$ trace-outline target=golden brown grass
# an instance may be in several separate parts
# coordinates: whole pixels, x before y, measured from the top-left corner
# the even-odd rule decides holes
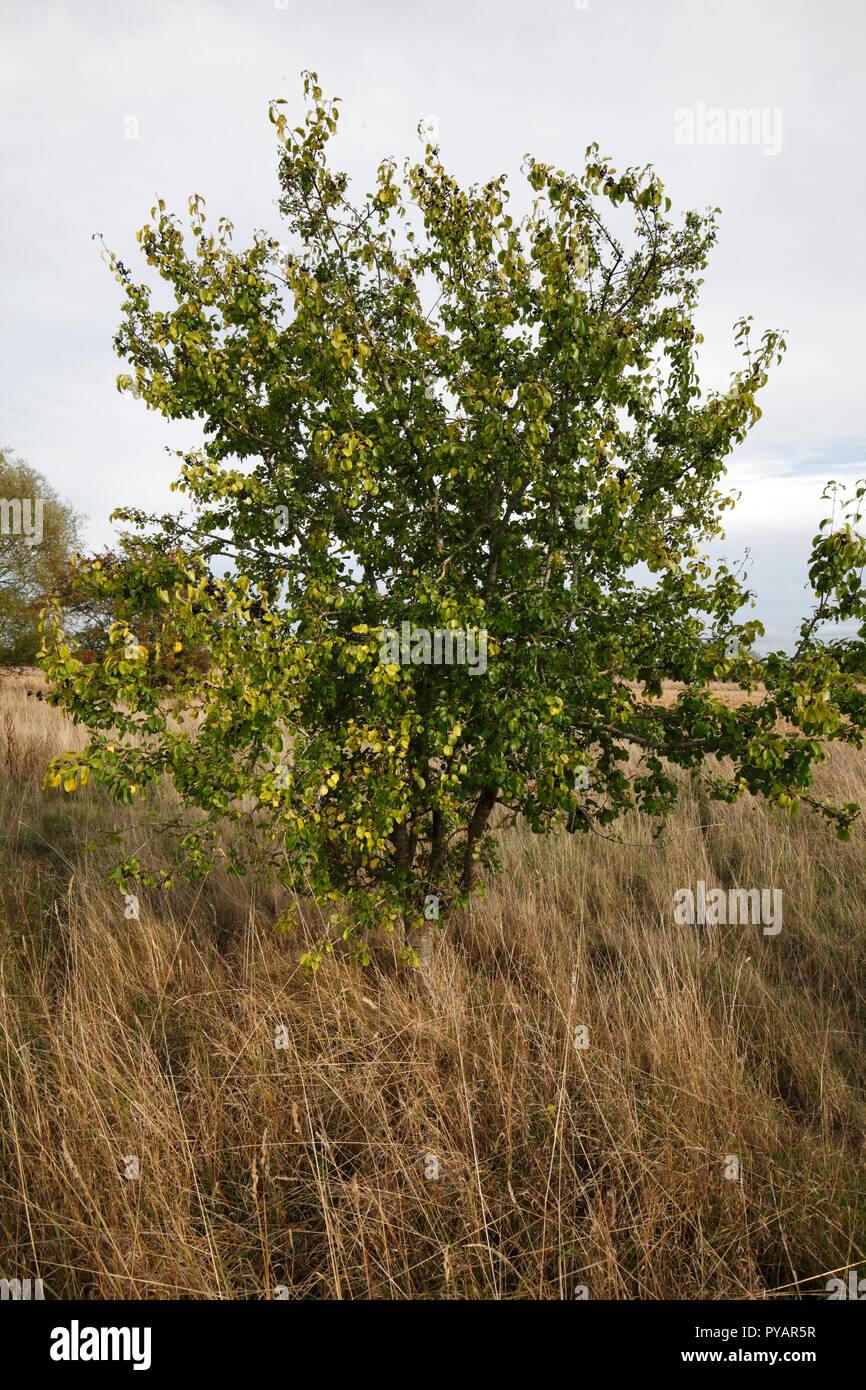
[[[307,924],[288,936],[273,930],[285,898],[217,873],[206,885],[141,898],[139,920],[125,918],[123,896],[101,885],[98,860],[83,850],[96,827],[116,825],[134,843],[136,818],[91,788],[73,797],[38,790],[47,756],[82,741],[54,709],[23,694],[33,676],[2,681],[0,769],[0,1108],[0,1277],[41,1277],[51,1295],[120,1298],[298,1297],[327,1298],[571,1298],[582,1283],[592,1298],[788,1297],[824,1291],[828,1274],[866,1261],[864,928],[866,880],[862,830],[844,846],[810,816],[792,822],[747,799],[732,809],[708,801],[699,782],[685,779],[683,801],[661,847],[636,820],[623,827],[630,844],[512,832],[504,838],[505,875],[440,938],[430,987],[397,966],[394,942],[384,937],[368,970],[337,957],[310,981],[297,967]],[[785,925],[775,939],[754,926],[694,928],[673,923],[672,892],[702,878],[709,884],[782,887]],[[866,800],[866,762],[843,749],[819,775],[840,800]],[[726,1155],[739,1156],[741,1180],[725,1180]],[[588,1026],[588,1049],[573,1046],[578,1026]],[[141,1165],[138,1181],[123,1176],[130,1157]]]

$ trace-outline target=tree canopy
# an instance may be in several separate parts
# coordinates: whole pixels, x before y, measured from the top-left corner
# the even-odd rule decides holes
[[[847,835],[859,810],[814,796],[811,773],[833,739],[861,746],[864,723],[863,541],[856,531],[862,487],[841,523],[824,526],[814,542],[810,574],[816,597],[794,653],[753,654],[761,623],[738,615],[751,598],[742,576],[722,563],[713,570],[699,547],[722,529],[725,460],[761,414],[756,398],[786,343],[774,329],[755,340],[748,317],[733,330],[741,364],[723,390],[703,390],[698,380],[697,296],[717,230],[717,209],[676,217],[651,167],[618,173],[593,145],[578,176],[525,157],[526,214],[512,216],[505,176],[461,189],[430,142],[418,162],[382,161],[372,191],[355,202],[328,158],[339,109],[306,73],[307,117],[293,128],[281,101],[269,108],[278,146],[280,242],[262,231],[236,251],[231,221],[209,222],[202,197],[190,197],[186,226],[159,201],[137,238],[155,283],[136,279],[115,253],[108,256],[125,296],[116,347],[128,366],[117,384],[169,419],[200,419],[205,445],[183,455],[177,483],[189,510],[156,518],[128,508],[117,515],[137,532],[123,571],[81,564],[78,583],[101,596],[118,592],[158,619],[148,641],[121,619],[99,664],[81,663],[65,642],[57,610],[48,611],[44,660],[60,701],[92,731],[88,749],[55,761],[50,780],[70,791],[92,774],[126,802],[168,777],[188,816],[175,845],[179,873],[206,873],[220,843],[235,871],[271,872],[300,893],[334,904],[333,925],[365,949],[364,927],[422,924],[472,892],[478,865],[496,867],[496,829],[523,816],[539,834],[564,821],[572,830],[614,829],[623,812],[636,807],[661,827],[677,795],[676,767],[702,770],[712,796],[732,801],[749,790],[794,813],[807,802]],[[484,647],[484,667],[429,656],[437,631]],[[191,647],[209,651],[209,669],[181,672],[167,697],[160,660]],[[734,680],[760,697],[733,709],[712,693],[712,680]],[[857,638],[825,640],[825,623],[859,621]],[[663,679],[684,683],[674,703],[659,701]],[[134,857],[117,867],[118,882],[143,873]],[[305,958],[314,969],[329,937]]]
[[[79,542],[80,518],[69,504],[63,502],[41,473],[7,449],[0,447],[0,665],[26,665],[35,663],[40,647],[39,612],[46,595],[53,592],[58,574]]]

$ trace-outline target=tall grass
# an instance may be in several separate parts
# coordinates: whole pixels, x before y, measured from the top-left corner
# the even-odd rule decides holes
[[[509,831],[504,840],[505,875],[439,938],[430,984],[397,965],[397,943],[383,935],[368,969],[334,957],[310,980],[297,967],[304,940],[322,927],[308,909],[290,935],[274,930],[286,897],[216,872],[206,884],[141,898],[139,919],[125,917],[123,896],[102,885],[99,857],[84,852],[98,827],[118,827],[135,843],[137,812],[113,807],[96,787],[72,796],[38,789],[47,756],[81,741],[56,710],[25,695],[32,676],[2,682],[0,766],[0,1277],[41,1277],[50,1296],[108,1298],[572,1298],[582,1284],[592,1298],[795,1297],[823,1293],[830,1273],[866,1262],[866,1011],[864,1007],[866,870],[861,830],[846,847],[810,816],[792,822],[747,799],[733,808],[707,802],[698,783],[685,779],[682,803],[660,846],[637,820],[621,826],[628,843]],[[753,926],[678,927],[673,920],[673,892],[702,878],[709,884],[782,887],[785,925],[776,938]],[[819,774],[840,800],[866,799],[866,761],[843,750]],[[730,1155],[739,1158],[740,1180],[724,1177]],[[574,1046],[582,1025],[590,1046]]]

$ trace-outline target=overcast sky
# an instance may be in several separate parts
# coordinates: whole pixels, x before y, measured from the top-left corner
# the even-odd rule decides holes
[[[577,172],[593,139],[618,168],[652,162],[677,210],[720,206],[721,234],[706,275],[700,325],[707,338],[701,359],[704,384],[724,387],[733,364],[732,325],[743,313],[753,314],[758,336],[765,327],[787,328],[788,353],[761,398],[763,418],[732,460],[728,478],[744,495],[727,522],[726,556],[751,552],[750,573],[770,645],[787,645],[806,604],[806,562],[826,480],[866,475],[863,254],[866,8],[860,0],[587,0],[437,0],[41,0],[0,0],[0,141],[2,145],[2,384],[0,442],[25,458],[88,518],[88,543],[111,543],[110,511],[121,504],[168,510],[178,460],[164,452],[196,439],[192,425],[168,422],[115,390],[121,365],[111,345],[119,319],[120,291],[91,238],[97,230],[135,272],[139,263],[135,237],[157,195],[182,214],[193,191],[207,198],[209,217],[230,216],[239,246],[253,226],[277,230],[274,132],[266,117],[269,98],[284,97],[301,120],[301,69],[315,68],[326,93],[344,99],[336,160],[366,192],[383,155],[419,155],[416,127],[422,116],[436,117],[443,160],[462,182],[484,181],[504,170],[517,186],[523,153]],[[744,143],[726,115],[743,107],[763,112],[763,125]]]

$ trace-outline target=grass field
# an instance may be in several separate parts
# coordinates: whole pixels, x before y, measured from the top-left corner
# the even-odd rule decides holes
[[[146,839],[135,811],[114,807],[96,787],[74,796],[39,789],[48,756],[83,742],[57,710],[25,693],[42,682],[27,672],[0,682],[0,1277],[43,1278],[47,1296],[107,1298],[574,1298],[683,1299],[825,1297],[830,1274],[866,1263],[866,866],[861,823],[847,846],[807,812],[793,821],[747,798],[732,808],[708,801],[700,781],[685,776],[682,802],[660,846],[637,819],[622,826],[627,843],[510,831],[504,839],[505,874],[438,939],[430,984],[397,965],[397,944],[384,933],[368,969],[335,957],[310,980],[297,961],[319,923],[309,910],[295,933],[273,929],[287,898],[217,872],[206,884],[141,898],[139,919],[125,917],[123,896],[100,881],[107,859],[84,851],[98,827],[122,829],[130,846]],[[784,892],[784,928],[676,925],[672,894],[701,878],[709,885],[779,886]],[[818,786],[844,800],[866,801],[866,759],[843,748],[818,773]]]

